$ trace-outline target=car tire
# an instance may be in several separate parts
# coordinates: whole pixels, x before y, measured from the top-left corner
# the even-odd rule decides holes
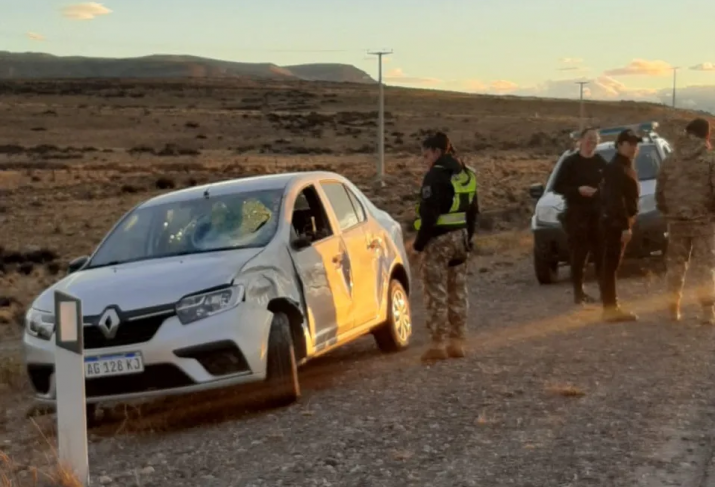
[[[538,253],[534,252],[534,268],[537,280],[542,285],[554,284],[558,278],[558,262],[554,260],[551,260]]]
[[[269,401],[271,405],[277,407],[286,406],[298,400],[300,396],[300,389],[295,351],[291,333],[289,319],[284,313],[276,312],[273,317],[269,336],[267,366],[267,377],[266,382],[268,387]]]
[[[412,330],[412,321],[410,304],[408,295],[403,286],[398,280],[391,280],[388,294],[387,313],[387,321],[373,332],[378,348],[385,353],[394,353],[404,350],[409,347]]]

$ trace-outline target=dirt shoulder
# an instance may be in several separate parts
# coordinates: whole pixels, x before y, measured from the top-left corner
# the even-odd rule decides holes
[[[316,361],[302,371],[305,396],[299,404],[283,410],[246,412],[247,404],[238,397],[213,399],[215,407],[196,408],[194,400],[149,410],[127,421],[118,419],[92,432],[90,458],[93,475],[108,485],[236,486],[321,485],[359,486],[580,485],[624,486],[643,485],[690,485],[704,474],[713,420],[713,330],[695,325],[693,319],[677,326],[666,322],[659,295],[663,287],[659,276],[637,274],[622,283],[623,294],[642,318],[637,325],[606,325],[598,322],[599,308],[574,309],[565,283],[541,288],[534,283],[528,259],[505,266],[485,257],[472,278],[470,356],[427,368],[419,364],[419,352],[425,340],[418,295],[414,300],[418,322],[415,346],[404,354],[382,356],[368,338]],[[15,457],[26,457],[38,440],[27,435],[8,439],[2,449]]]

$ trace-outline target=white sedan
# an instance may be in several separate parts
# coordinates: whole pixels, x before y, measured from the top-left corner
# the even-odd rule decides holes
[[[54,291],[61,291],[81,299],[83,308],[85,380],[88,405],[192,392],[266,380],[275,403],[288,404],[300,397],[297,366],[371,332],[381,350],[389,353],[405,349],[410,343],[412,325],[408,295],[412,287],[400,224],[376,206],[348,179],[331,172],[305,172],[238,179],[175,191],[148,200],[122,216],[92,254],[72,261],[69,274],[37,297],[27,312],[24,345],[27,372],[38,402],[53,403],[56,397],[54,374]]]

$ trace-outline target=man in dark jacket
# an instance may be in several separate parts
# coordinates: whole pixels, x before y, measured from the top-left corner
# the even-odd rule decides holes
[[[594,262],[597,276],[600,276],[602,257],[602,250],[599,230],[600,208],[600,195],[598,189],[602,180],[602,175],[606,162],[596,151],[600,139],[597,129],[587,128],[580,134],[579,151],[567,157],[558,173],[553,188],[554,192],[563,196],[567,207],[561,217],[562,224],[567,235],[570,253],[571,275],[575,304],[595,302],[584,290],[584,271],[590,253]]]
[[[423,181],[417,219],[414,224],[418,232],[411,250],[423,255],[421,270],[427,316],[426,323],[431,335],[431,345],[421,359],[426,362],[464,356],[464,342],[468,307],[467,274],[468,255],[472,248],[472,241],[479,212],[475,172],[455,158],[455,152],[447,136],[440,132],[423,141],[423,156],[429,168]],[[447,337],[450,342],[445,346],[444,342]]]
[[[639,207],[640,189],[638,177],[633,164],[638,152],[638,145],[643,139],[630,129],[620,132],[615,143],[617,153],[605,169],[602,194],[603,210],[602,224],[604,253],[602,283],[602,298],[604,309],[604,320],[610,322],[637,321],[637,316],[633,313],[622,310],[618,304],[616,289],[616,275],[626,247],[632,236],[632,230]]]

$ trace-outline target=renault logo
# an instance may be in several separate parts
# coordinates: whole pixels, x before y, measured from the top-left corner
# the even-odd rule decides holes
[[[102,332],[107,339],[112,339],[117,335],[118,327],[121,321],[115,309],[111,308],[107,308],[101,316],[97,324],[98,327]]]

